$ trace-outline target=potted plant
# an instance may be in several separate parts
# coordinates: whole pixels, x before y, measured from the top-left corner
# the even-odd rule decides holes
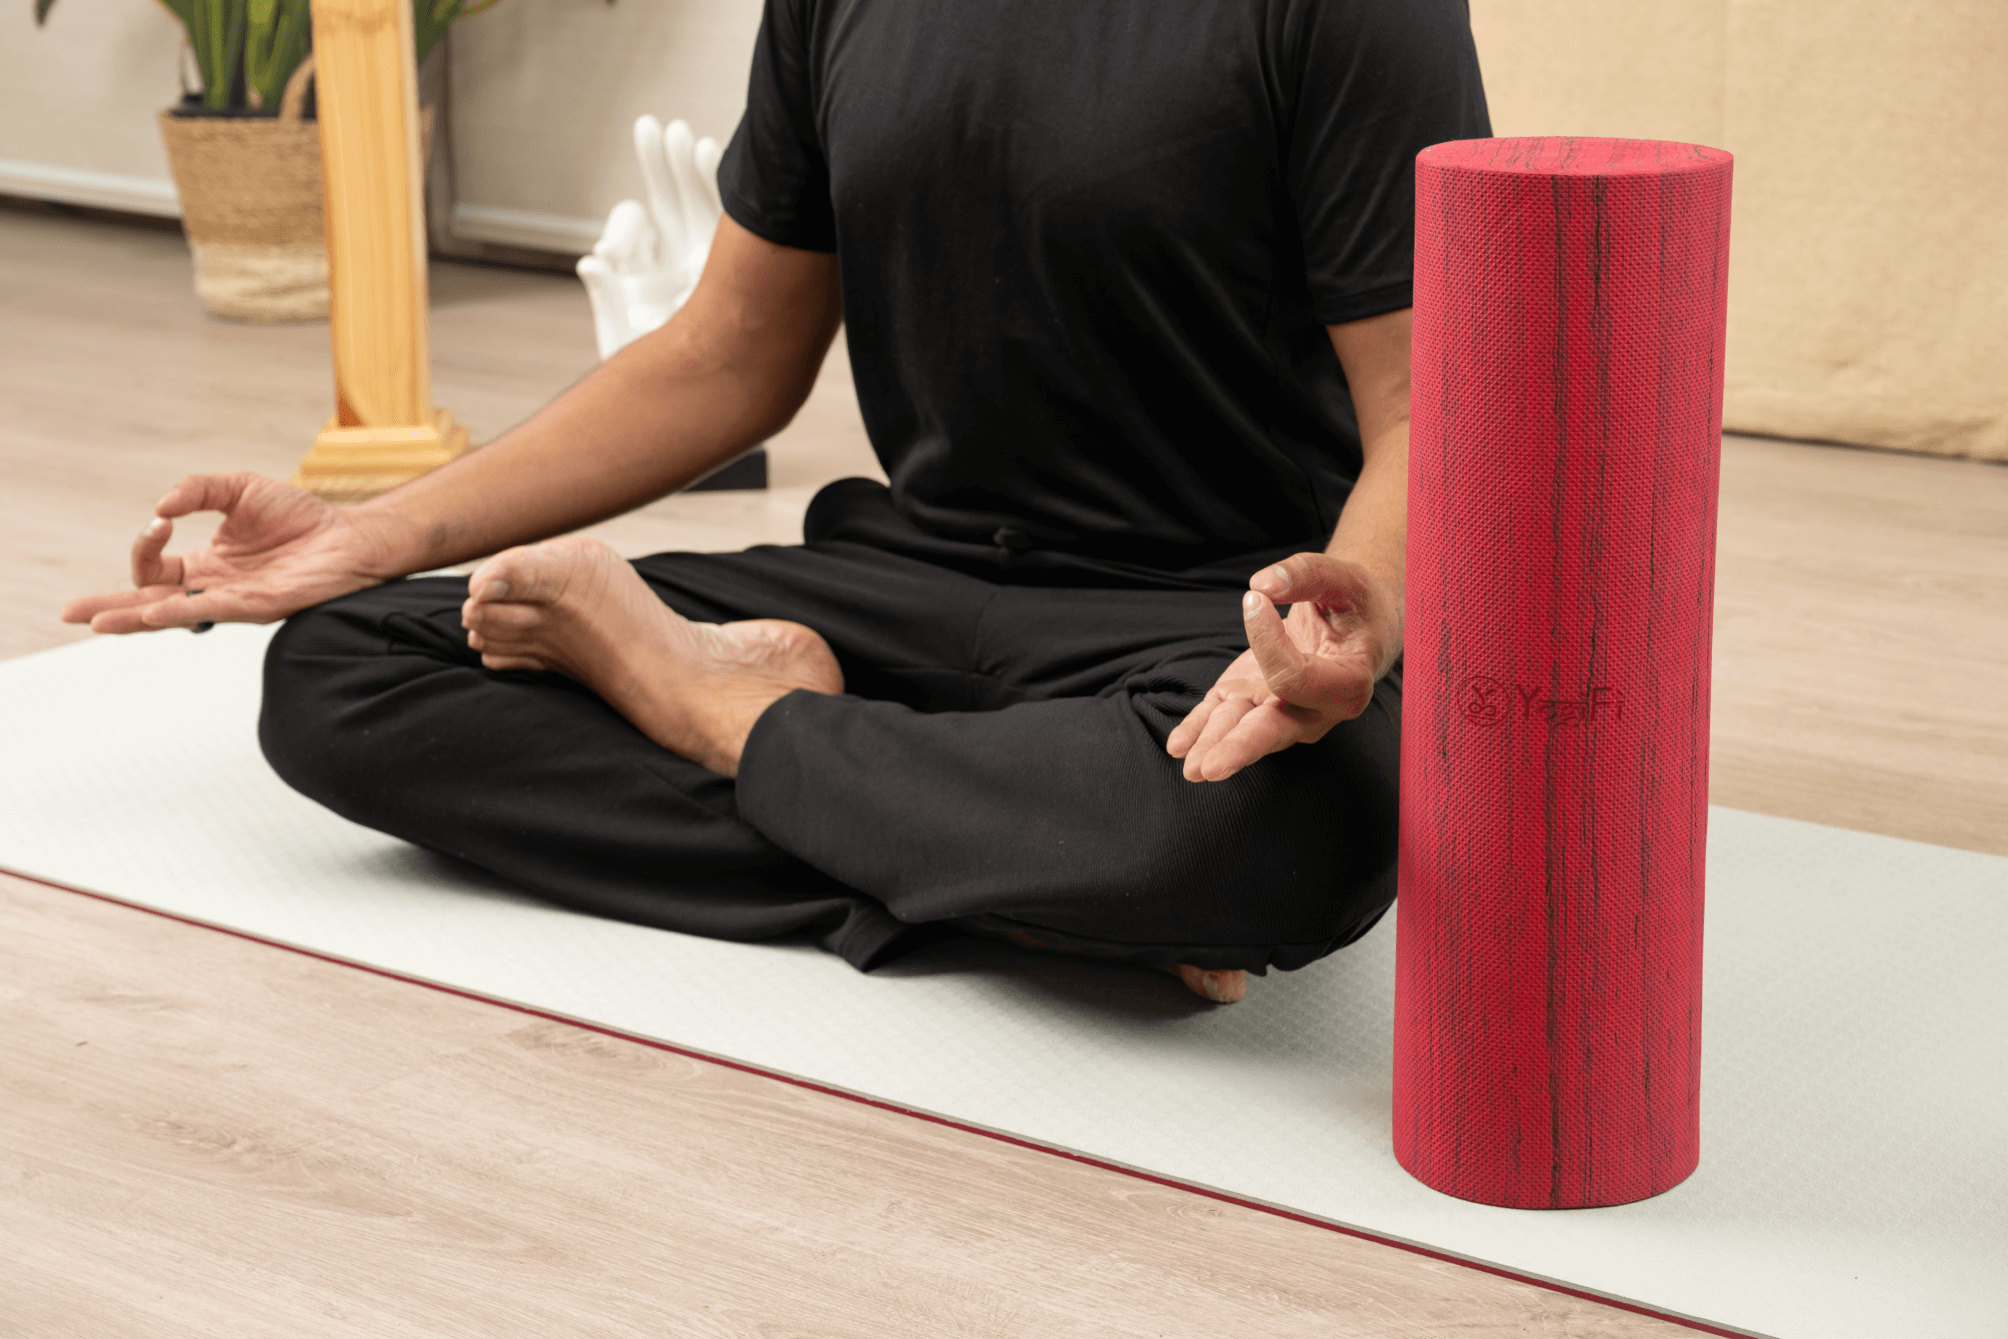
[[[218,317],[258,322],[324,319],[329,310],[318,130],[313,118],[310,0],[159,0],[184,26],[202,87],[158,115],[194,259],[196,296]],[[487,9],[498,0],[412,0],[416,59],[422,62],[453,19]],[[44,23],[55,0],[34,0],[36,23]]]

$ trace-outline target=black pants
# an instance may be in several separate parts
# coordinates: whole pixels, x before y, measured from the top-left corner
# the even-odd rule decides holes
[[[260,737],[269,762],[296,789],[352,820],[479,865],[546,899],[596,914],[718,938],[753,941],[800,931],[865,970],[945,926],[994,935],[1023,931],[1048,944],[1135,962],[1255,970],[1301,967],[1364,934],[1394,898],[1400,673],[1385,678],[1363,716],[1217,784],[1186,783],[1163,741],[1245,645],[1236,592],[1007,586],[849,541],[721,554],[658,554],[634,565],[668,606],[697,621],[791,618],[824,635],[846,674],[844,696],[792,692],[764,712],[749,738],[735,783],[657,747],[579,683],[554,673],[484,671],[458,623],[464,580],[417,578],[357,593],[294,616],[270,645]]]

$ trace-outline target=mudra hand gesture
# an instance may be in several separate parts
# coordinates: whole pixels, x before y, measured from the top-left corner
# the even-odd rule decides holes
[[[190,476],[179,483],[157,505],[155,519],[140,533],[131,550],[133,590],[74,600],[61,611],[64,622],[88,623],[94,632],[120,634],[229,621],[271,623],[309,606],[380,582],[397,573],[389,561],[390,539],[381,522],[348,508],[337,508],[303,490],[256,474]],[[174,518],[202,511],[225,512],[225,518],[209,545],[181,556],[166,555]]]
[[[1317,553],[1302,553],[1255,574],[1242,604],[1250,647],[1225,670],[1208,694],[1166,740],[1171,756],[1184,759],[1183,775],[1190,781],[1222,781],[1269,753],[1320,739],[1335,726],[1360,715],[1371,700],[1374,684],[1399,655],[1401,614],[1398,597],[1360,563]],[[1278,602],[1291,606],[1287,621],[1277,611]]]
[[[664,324],[687,300],[703,270],[722,210],[715,177],[722,150],[710,137],[695,141],[686,122],[674,120],[666,129],[652,116],[643,115],[634,126],[635,145],[647,190],[648,208],[633,200],[622,200],[611,212],[602,238],[576,266],[593,306],[599,355],[603,360],[637,337]]]

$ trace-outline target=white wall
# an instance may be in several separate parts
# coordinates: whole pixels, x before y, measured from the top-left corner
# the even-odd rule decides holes
[[[631,124],[642,113],[688,121],[697,135],[728,140],[743,109],[747,75],[761,8],[757,0],[505,0],[494,9],[456,24],[450,37],[451,142],[456,203],[452,232],[479,240],[581,253],[589,249],[612,206],[622,198],[642,198],[643,189],[631,142]]]
[[[643,112],[689,121],[697,133],[727,140],[738,122],[761,5],[757,0],[507,0],[454,26],[447,45],[451,149],[458,205],[451,230],[477,240],[576,253],[589,249],[613,203],[643,193],[630,142],[630,125]],[[154,117],[178,97],[177,61],[183,30],[162,8],[145,0],[58,0],[45,29],[34,28],[29,0],[0,2],[0,192],[173,216],[180,212]]]
[[[58,0],[44,29],[34,27],[29,0],[0,2],[0,193],[167,215],[179,210],[154,115],[179,97],[176,67],[183,29],[158,5],[137,0]]]

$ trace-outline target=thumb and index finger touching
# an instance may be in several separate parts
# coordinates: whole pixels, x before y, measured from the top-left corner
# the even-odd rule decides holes
[[[1326,682],[1319,660],[1292,638],[1276,605],[1315,605],[1322,611],[1347,611],[1368,622],[1381,613],[1374,584],[1358,565],[1320,553],[1299,553],[1259,571],[1250,580],[1250,590],[1243,598],[1244,620],[1251,648],[1273,692],[1289,703],[1321,709],[1341,706],[1339,699],[1353,696],[1344,684]]]
[[[189,575],[184,558],[164,552],[173,535],[173,518],[205,511],[232,512],[244,498],[250,475],[193,475],[180,480],[156,505],[154,518],[135,539],[130,553],[131,590],[76,599],[60,612],[64,622],[89,623],[98,632],[122,633],[196,624],[217,618],[224,606],[234,603],[220,593],[187,592],[184,588]]]
[[[155,516],[136,538],[132,552],[132,581],[136,590],[156,586],[184,587],[195,575],[182,555],[166,555],[165,550],[173,535],[173,519],[201,512],[223,512],[227,522],[243,504],[255,476],[241,474],[199,475],[182,478],[156,505]]]
[[[184,565],[182,557],[165,555],[165,549],[172,536],[174,523],[165,516],[156,515],[134,540],[131,552],[131,578],[135,591],[161,585],[179,587],[183,582]]]
[[[1310,658],[1292,639],[1274,602],[1261,591],[1250,589],[1242,598],[1244,622],[1250,649],[1270,690],[1287,704],[1299,705],[1308,686],[1307,680],[1311,669]]]
[[[1307,602],[1356,608],[1363,614],[1375,613],[1370,607],[1375,601],[1374,587],[1365,570],[1355,563],[1323,553],[1306,552],[1292,555],[1259,571],[1250,578],[1249,587],[1280,604]]]

